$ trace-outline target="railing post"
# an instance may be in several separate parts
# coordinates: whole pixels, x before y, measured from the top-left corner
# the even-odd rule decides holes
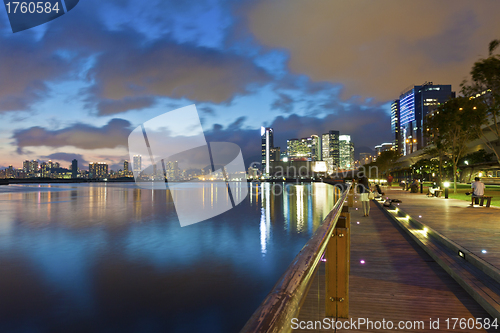
[[[350,263],[350,218],[349,207],[344,206],[341,215],[338,220],[336,227],[328,244],[325,253],[326,264],[325,269],[326,284],[325,317],[348,318],[349,314],[349,285]]]
[[[349,207],[353,207],[354,205],[354,189],[352,186],[350,190],[349,190],[347,198],[348,198],[347,202]]]

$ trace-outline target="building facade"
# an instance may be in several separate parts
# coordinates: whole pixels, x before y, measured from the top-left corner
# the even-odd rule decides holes
[[[78,177],[78,161],[75,159],[72,160],[71,170],[72,174],[72,178],[74,179]]]
[[[327,133],[322,135],[322,140],[321,144],[322,148],[322,159],[330,164],[331,167],[338,167],[340,163],[339,135],[339,131],[332,130]]]
[[[270,162],[277,162],[281,160],[281,148],[279,147],[274,147],[270,149]]]
[[[274,132],[272,128],[262,127],[261,128],[261,134],[262,150],[262,154],[261,165],[263,173],[267,175],[269,174],[269,166],[271,158],[271,149],[274,148],[274,139],[273,141]]]
[[[427,82],[422,85],[412,87],[401,94],[399,100],[399,137],[398,148],[402,155],[407,155],[412,153],[427,146],[427,139],[424,134],[424,130],[426,126],[426,119],[430,108],[434,108],[450,99],[455,97],[455,93],[451,89],[451,85],[435,85],[431,82]],[[392,116],[391,118],[391,127],[392,125]]]
[[[391,131],[393,138],[393,145],[394,149],[398,151],[401,155],[401,148],[400,150],[401,145],[400,140],[401,142],[400,133],[400,101],[401,100],[397,99],[391,103]]]
[[[339,168],[343,170],[350,170],[354,168],[354,146],[350,135],[339,135],[339,157],[340,159]]]
[[[134,155],[133,158],[133,171],[139,175],[142,169],[142,156],[140,155]]]
[[[89,178],[96,179],[106,178],[108,174],[108,166],[106,163],[102,162],[91,162],[89,165]]]

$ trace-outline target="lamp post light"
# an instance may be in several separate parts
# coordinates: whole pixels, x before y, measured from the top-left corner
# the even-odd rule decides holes
[[[444,184],[443,184],[445,188],[445,199],[448,199],[449,189],[450,183],[448,182],[444,182]]]

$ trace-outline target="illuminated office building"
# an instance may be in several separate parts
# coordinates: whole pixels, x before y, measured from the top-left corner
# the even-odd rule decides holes
[[[399,132],[400,140],[398,148],[404,156],[412,153],[427,146],[427,139],[424,132],[427,116],[429,112],[429,108],[434,108],[450,99],[455,97],[455,93],[451,89],[451,85],[435,85],[431,82],[427,82],[419,86],[414,86],[400,95],[399,102]]]
[[[326,161],[328,159],[333,166],[339,166],[340,161],[339,142],[339,131],[334,131],[332,130],[327,133],[322,135],[322,159]]]
[[[339,135],[339,151],[340,159],[339,168],[343,170],[351,170],[354,166],[354,146],[352,141],[350,135]]]
[[[95,179],[106,178],[108,174],[108,166],[106,163],[102,162],[91,162],[89,165],[89,178]]]
[[[30,162],[29,160],[25,160],[23,163],[23,171],[25,175],[28,175],[30,170]]]
[[[401,154],[401,142],[400,133],[400,101],[401,100],[397,99],[391,103],[391,131],[393,138],[393,148]]]
[[[312,161],[321,161],[322,159],[322,152],[321,139],[319,136],[315,135],[311,135],[311,153]]]
[[[310,136],[309,138],[295,139],[287,140],[287,155],[289,161],[312,161],[312,144],[313,140]]]
[[[262,156],[261,163],[262,169],[264,174],[267,175],[269,174],[271,158],[271,149],[274,148],[273,133],[273,128],[261,127]]]
[[[134,155],[133,158],[133,171],[137,173],[140,173],[142,169],[142,159],[141,155]]]
[[[123,170],[125,174],[129,172],[129,163],[126,159],[124,162],[124,168]]]

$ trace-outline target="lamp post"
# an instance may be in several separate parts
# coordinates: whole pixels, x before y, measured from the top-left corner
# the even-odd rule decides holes
[[[443,184],[445,188],[445,199],[448,199],[448,196],[449,192],[448,194],[450,183],[448,182],[444,182],[444,184]]]

